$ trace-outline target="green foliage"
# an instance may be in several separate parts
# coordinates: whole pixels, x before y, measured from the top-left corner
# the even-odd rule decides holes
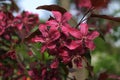
[[[120,54],[109,54],[102,52],[104,53],[98,52],[96,54],[92,55],[92,64],[94,67],[94,72],[97,73],[102,71],[106,71],[110,73],[113,73],[120,74],[120,68],[119,70],[120,62],[119,64],[120,60],[120,57],[119,59]]]

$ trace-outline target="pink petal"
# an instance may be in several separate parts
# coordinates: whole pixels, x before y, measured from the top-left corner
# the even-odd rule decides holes
[[[53,14],[55,18],[58,22],[61,22],[62,14],[60,12],[56,11],[52,11]]]
[[[44,53],[47,47],[45,46],[47,45],[42,45],[41,50],[41,51],[39,52]]]
[[[43,36],[46,37],[48,36],[47,30],[47,26],[44,24],[40,24],[39,27],[39,29]]]
[[[68,51],[64,50],[62,50],[60,54],[60,55],[62,59],[62,60],[65,64],[69,62],[71,59],[69,55]]]
[[[94,31],[92,32],[90,34],[89,33],[87,37],[89,40],[93,40],[100,35],[99,34],[97,31]]]
[[[87,41],[85,42],[86,48],[87,46],[90,50],[94,50],[95,49],[95,45],[93,41]]]
[[[57,40],[60,36],[60,32],[58,31],[56,27],[51,27],[49,32],[50,38],[53,42],[54,41]]]
[[[68,57],[69,55],[67,51],[63,50],[62,51],[60,54],[60,56],[64,57]]]
[[[78,29],[73,28],[69,28],[69,33],[74,37],[80,39],[82,38],[82,35]]]
[[[32,41],[35,42],[40,42],[44,43],[45,41],[45,39],[44,38],[39,36],[40,37],[36,36],[35,38],[32,38]]]
[[[21,24],[18,24],[16,25],[19,30],[22,30],[23,26],[22,22]]]
[[[64,13],[64,14],[62,18],[62,22],[65,22],[71,19],[72,15],[68,12]]]
[[[42,71],[41,75],[44,76],[45,76],[46,72],[47,72],[46,68],[43,68]]]
[[[49,43],[47,46],[47,48],[52,49],[53,49],[57,46],[53,43]]]
[[[4,19],[4,17],[6,17],[5,13],[1,12],[0,13],[0,20]]]
[[[71,61],[71,59],[68,55],[67,57],[62,57],[63,64],[64,63],[66,64]]]
[[[58,22],[55,20],[50,20],[45,23],[49,26],[58,26]]]
[[[79,41],[80,42],[76,41],[70,41],[72,42],[67,42],[66,41],[65,46],[71,50],[73,50],[80,46],[81,46],[81,42]]]
[[[29,70],[28,73],[29,76],[32,76],[33,75],[33,71],[31,70]]]
[[[5,30],[1,25],[0,27],[0,34],[1,36],[4,32]]]
[[[80,30],[81,34],[85,36],[86,34],[87,36],[88,30],[88,25],[85,23],[81,23],[80,26]]]
[[[66,36],[69,36],[69,27],[65,26],[63,26],[62,25],[61,30]]]
[[[44,24],[40,24],[39,26],[39,30],[42,32],[46,31],[47,30],[47,26]]]
[[[58,68],[59,63],[58,60],[54,60],[54,61],[50,66],[52,69],[55,68],[53,69]]]

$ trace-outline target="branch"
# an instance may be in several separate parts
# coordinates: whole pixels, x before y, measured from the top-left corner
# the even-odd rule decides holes
[[[116,17],[105,15],[92,14],[91,15],[90,17],[92,18],[96,17],[97,18],[101,18],[110,20],[118,22],[120,22],[120,17]]]

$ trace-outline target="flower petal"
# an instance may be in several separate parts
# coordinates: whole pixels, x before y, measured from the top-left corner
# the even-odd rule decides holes
[[[90,50],[94,50],[95,49],[95,45],[93,41],[87,41],[85,42],[86,48],[87,46]]]
[[[68,12],[64,13],[64,14],[62,18],[62,22],[65,22],[71,19],[72,15]]]
[[[97,31],[94,31],[92,32],[91,33],[87,35],[87,37],[89,40],[93,40],[100,35],[99,34]]]
[[[71,27],[69,29],[69,33],[74,37],[80,39],[82,38],[82,35],[79,30]]]
[[[54,69],[58,68],[59,63],[57,59],[55,59],[50,66],[53,70]]]
[[[47,26],[44,24],[40,24],[39,27],[39,29],[43,36],[46,37],[48,36],[47,30]]]
[[[55,41],[56,40],[60,37],[60,33],[57,29],[56,27],[51,27],[49,31],[49,33],[51,41]]]
[[[71,59],[68,52],[69,51],[63,50],[62,49],[59,55],[61,56],[63,63],[65,63],[65,64],[69,62]]]
[[[80,26],[80,30],[81,34],[85,36],[86,34],[87,36],[88,30],[88,25],[85,23],[81,23]]]
[[[81,46],[81,42],[79,41],[80,42],[76,41],[69,41],[71,42],[67,41],[65,44],[65,46],[71,50],[73,50],[80,46]]]
[[[47,43],[47,48],[50,49],[54,49],[56,47],[55,43],[49,43],[48,45]]]
[[[58,22],[61,22],[62,16],[62,14],[60,12],[56,11],[52,11],[53,14],[55,18]]]
[[[45,23],[49,26],[57,26],[58,24],[59,23],[55,20],[50,20]]]
[[[47,45],[42,45],[40,52],[43,53],[44,53],[47,47],[45,46]]]
[[[67,51],[65,50],[61,50],[60,56],[64,57],[68,57],[69,55]]]
[[[33,43],[34,42],[40,42],[44,43],[45,41],[43,37],[41,36],[38,37],[37,35],[35,38],[32,38]]]
[[[66,36],[69,36],[69,32],[70,28],[69,30],[70,27],[66,26],[63,26],[62,25],[61,30]]]

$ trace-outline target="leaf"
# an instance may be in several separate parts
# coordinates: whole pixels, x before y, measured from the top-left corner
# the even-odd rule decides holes
[[[98,36],[105,41],[104,35],[103,34],[101,30],[99,30],[100,35]]]
[[[102,72],[104,73],[101,73],[98,79],[99,80],[106,80],[108,78],[108,74],[106,72]]]
[[[11,5],[12,9],[16,11],[17,12],[20,10],[15,1],[13,0],[11,0],[12,5],[11,3]]]
[[[88,63],[91,64],[91,59],[90,50],[86,49],[86,53],[84,55],[87,60]]]
[[[120,17],[116,17],[105,15],[92,14],[91,15],[90,17],[92,17],[90,18],[94,17],[106,19],[118,22],[120,22]]]
[[[62,13],[63,14],[68,11],[62,7],[61,7],[57,5],[45,5],[43,6],[39,6],[35,9],[42,9],[50,11],[58,11]]]
[[[25,41],[27,41],[33,38],[34,37],[36,36],[34,35],[39,35],[40,33],[39,29],[36,30],[36,31],[30,34],[26,37],[25,36]]]
[[[3,49],[0,48],[0,56],[6,53],[7,53],[7,51]]]
[[[109,79],[112,80],[110,79],[115,80],[120,80],[120,76],[115,74],[110,74],[105,71],[105,72],[100,73],[98,80],[107,80]]]

